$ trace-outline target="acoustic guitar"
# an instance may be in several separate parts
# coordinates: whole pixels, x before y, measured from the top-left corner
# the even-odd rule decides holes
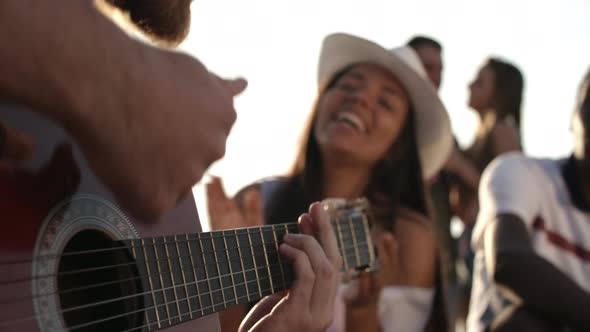
[[[114,198],[112,194],[93,173],[82,156],[74,140],[52,121],[22,107],[0,104],[0,120],[4,125],[32,135],[36,143],[34,155],[23,163],[4,161],[0,164],[0,325],[0,331],[148,331],[164,329],[175,331],[215,331],[220,328],[216,313],[231,306],[256,301],[263,297],[289,288],[293,279],[291,267],[282,261],[277,249],[284,234],[298,232],[297,223],[291,223],[202,233],[193,196],[189,194],[157,223],[141,221],[133,218]],[[360,200],[342,205],[330,213],[344,263],[343,269],[363,269],[371,267],[375,259],[369,232],[370,215],[366,201]]]

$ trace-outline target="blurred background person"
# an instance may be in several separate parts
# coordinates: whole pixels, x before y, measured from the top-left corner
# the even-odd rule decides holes
[[[521,150],[520,130],[521,109],[524,80],[520,71],[514,64],[495,58],[489,58],[478,72],[475,79],[469,86],[470,91],[468,105],[478,114],[479,124],[473,144],[464,150],[464,154],[475,167],[481,173],[493,159],[506,152]],[[451,200],[454,212],[461,220],[465,227],[459,241],[459,254],[463,270],[459,303],[459,320],[464,320],[467,314],[470,296],[474,254],[470,246],[471,235],[478,210],[477,184],[463,182],[460,176],[454,179],[455,183],[451,196]]]
[[[574,148],[570,157],[555,159],[533,159],[516,152],[505,155],[493,161],[484,173],[479,190],[481,206],[473,233],[472,244],[476,252],[473,291],[471,297],[468,325],[468,332],[496,331],[590,331],[590,325],[590,245],[590,151],[588,135],[590,128],[590,70],[580,84],[572,125]]]

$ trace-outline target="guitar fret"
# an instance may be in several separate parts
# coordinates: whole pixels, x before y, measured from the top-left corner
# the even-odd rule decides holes
[[[223,306],[225,308],[227,307],[222,278],[219,265],[220,265],[220,261],[218,258],[216,246],[213,237],[215,233],[210,233],[211,237],[211,241],[213,249],[213,253],[215,258],[215,262],[216,262],[215,266],[217,273],[217,278],[219,279],[220,287],[220,291],[222,296]]]
[[[347,253],[347,257],[352,261],[349,263],[353,264],[357,267],[365,267],[369,265],[371,261],[370,258],[371,253],[367,246],[365,228],[364,222],[365,220],[361,218],[359,219],[360,214],[353,214],[348,217],[348,223],[344,224],[349,227],[348,231],[350,235],[348,239],[352,245],[350,249],[353,252]],[[363,240],[363,242],[359,241]]]
[[[142,278],[143,289],[149,289],[150,295],[143,296],[145,303],[145,310],[144,311],[146,324],[149,328],[152,324],[158,324],[157,313],[154,306],[155,302],[153,291],[150,283],[149,276],[149,272],[147,269],[147,265],[145,260],[141,263],[142,252],[143,252],[141,244],[136,245],[136,241],[143,241],[139,239],[137,240],[133,239],[128,242],[130,242],[132,247],[132,254],[136,261],[136,265],[140,276],[144,276]]]
[[[177,291],[177,287],[175,278],[177,273],[174,273],[171,260],[170,253],[168,247],[169,242],[171,242],[169,238],[165,237],[163,239],[163,246],[165,251],[168,268],[170,272],[170,278],[172,286],[172,293],[174,296],[174,301],[176,305],[177,314],[173,315],[182,323],[182,317]]]
[[[201,316],[204,316],[203,306],[200,299],[201,293],[199,289],[199,278],[197,275],[197,267],[195,264],[194,260],[192,250],[189,239],[189,235],[187,233],[186,237],[187,241],[187,245],[189,252],[190,260],[192,268],[197,294],[196,298],[197,298],[199,306]]]
[[[287,285],[291,285],[294,279],[294,274],[291,265],[284,265],[283,268],[285,272],[285,277]],[[295,223],[291,224],[283,224],[284,226],[285,234],[290,233],[298,233],[298,225]],[[292,226],[294,228],[292,232],[290,231],[289,226]]]
[[[180,269],[182,276],[182,282],[184,286],[184,293],[186,296],[186,304],[188,308],[189,319],[194,319],[193,314],[193,308],[190,300],[191,296],[188,291],[189,285],[190,280],[187,278],[184,270],[189,267],[185,267],[185,263],[182,262],[189,256],[184,253],[180,253],[181,249],[178,245],[183,243],[188,244],[188,236],[186,242],[183,240],[178,240],[178,236],[174,235],[174,242],[176,245],[176,253],[178,256],[178,260],[180,264]]]
[[[180,314],[180,320],[182,321],[184,315],[186,320],[193,319],[193,315],[190,300],[189,302],[188,286],[186,276],[184,273],[183,255],[180,252],[180,248],[178,245],[179,241],[177,236],[175,234],[171,239],[174,244],[174,249],[176,249],[176,258],[173,263],[174,269],[178,272],[174,274],[178,279],[179,287],[181,288],[180,293],[184,288],[184,297],[180,299],[179,304],[178,310]],[[180,270],[180,273],[177,271]]]
[[[168,319],[168,324],[172,326],[172,318],[170,310],[170,302],[168,299],[169,292],[166,290],[167,286],[166,285],[165,280],[167,280],[167,275],[163,274],[161,269],[162,269],[160,262],[160,254],[157,252],[161,249],[156,241],[157,238],[152,238],[152,244],[154,249],[156,265],[157,266],[161,289],[164,299],[163,305],[165,309]]]
[[[228,260],[228,265],[230,273],[232,288],[233,288],[234,298],[235,304],[238,304],[238,296],[236,288],[236,283],[234,277],[234,273],[232,267],[232,259],[230,255],[226,238],[225,233],[223,237],[227,260]]]
[[[260,284],[260,278],[258,272],[258,267],[256,261],[254,252],[253,245],[250,233],[250,228],[246,229],[248,237],[249,245],[252,256],[253,263],[254,265],[254,269],[256,277],[256,281],[258,288],[259,299],[260,298],[262,298],[262,292]]]
[[[281,255],[279,249],[279,242],[276,235],[276,231],[275,226],[277,226],[273,224],[272,227],[272,233],[276,249],[279,264],[281,276],[282,284],[282,289],[286,289],[287,288],[287,284],[285,279],[285,275],[283,267],[283,261],[282,263]]]
[[[233,275],[229,272],[232,270],[231,265],[231,261],[229,257],[229,252],[226,239],[226,231],[219,231],[214,234],[213,240],[215,244],[215,251],[218,258],[217,261],[218,271],[221,283],[221,290],[223,297],[224,308],[236,301],[236,296],[233,289],[235,286],[233,282]]]
[[[358,268],[361,264],[360,263],[360,259],[358,249],[358,245],[355,232],[354,229],[354,227],[352,223],[352,218],[350,215],[347,219],[351,232],[352,236],[355,254],[356,261],[356,265]]]
[[[211,285],[211,281],[207,267],[207,263],[205,255],[205,248],[203,245],[201,237],[202,233],[198,234],[199,241],[201,248],[201,255],[203,260],[203,264],[208,287],[209,291],[209,296],[211,303],[211,307],[213,313],[214,311],[215,302],[213,296],[213,291]]]
[[[274,234],[274,228],[271,224],[263,227],[262,232],[263,246],[265,250],[265,255],[268,262],[267,267],[269,271],[269,275],[268,277],[271,282],[270,287],[270,293],[272,293],[285,289],[283,281],[283,270],[280,259],[280,254],[278,250],[278,245],[275,239],[277,238]],[[281,235],[278,238],[282,239]]]
[[[365,229],[365,237],[367,240],[367,246],[366,246],[369,252],[369,260],[366,264],[370,264],[375,261],[375,251],[371,250],[373,247],[373,240],[371,237],[371,232],[369,229],[369,222],[366,217],[367,216],[363,215],[363,225]]]
[[[354,268],[358,267],[356,263],[355,249],[355,245],[353,241],[352,228],[351,230],[350,225],[347,219],[341,219],[341,227],[343,235],[343,241],[344,251],[345,255],[344,260],[350,268]]]
[[[239,234],[238,239],[240,247],[243,248],[242,253],[243,257],[244,269],[246,277],[245,282],[246,287],[252,301],[259,299],[258,292],[259,292],[258,285],[258,278],[256,272],[256,267],[254,259],[251,248],[250,241],[247,228],[237,230]]]
[[[159,276],[157,262],[155,258],[156,256],[156,252],[155,245],[152,238],[152,243],[145,243],[144,239],[141,240],[144,250],[144,254],[146,261],[146,266],[148,270],[149,279],[154,301],[155,309],[158,322],[158,327],[162,328],[167,326],[165,302],[166,303]]]
[[[339,244],[339,249],[341,253],[341,257],[342,257],[344,271],[348,271],[349,269],[347,258],[345,253],[345,249],[344,242],[342,236],[342,232],[339,219],[336,219],[335,223],[336,225],[337,237]]]
[[[369,221],[367,219],[366,215],[363,214],[362,216],[361,214],[362,224],[363,238],[366,239],[366,242],[364,250],[366,250],[368,254],[367,261],[364,263],[367,265],[371,264],[371,262],[374,262],[375,258],[373,250],[369,250],[369,248],[373,248],[372,239],[370,235],[369,225]]]
[[[244,282],[246,293],[246,295],[248,302],[252,302],[250,295],[250,293],[248,287],[248,280],[246,275],[246,271],[244,262],[245,256],[243,256],[241,248],[243,246],[240,244],[240,240],[238,234],[238,230],[234,228],[234,232],[236,239],[239,257],[240,258],[239,260],[243,277],[244,278]]]
[[[273,294],[275,289],[274,286],[271,271],[268,258],[268,252],[267,252],[263,234],[261,234],[262,245],[264,254],[265,264],[266,262],[266,267],[270,283],[270,289]],[[260,228],[260,232],[264,232],[264,228]]]

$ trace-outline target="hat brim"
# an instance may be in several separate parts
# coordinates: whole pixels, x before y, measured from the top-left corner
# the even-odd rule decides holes
[[[453,138],[449,118],[445,108],[432,84],[407,65],[394,53],[370,41],[350,35],[338,33],[330,35],[324,39],[319,62],[318,83],[321,88],[331,81],[333,77],[344,69],[356,64],[367,63],[379,65],[393,74],[402,84],[408,93],[415,112],[416,132],[416,140],[424,178],[428,179],[437,174],[446,162],[453,146]]]

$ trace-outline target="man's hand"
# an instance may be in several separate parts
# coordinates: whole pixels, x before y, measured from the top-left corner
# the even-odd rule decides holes
[[[0,96],[9,101],[26,105],[56,121],[76,140],[94,172],[113,193],[118,202],[136,217],[146,221],[154,221],[181,199],[201,177],[206,168],[224,154],[226,139],[236,117],[232,99],[246,87],[245,80],[224,80],[212,74],[197,60],[187,55],[152,47],[131,38],[97,10],[93,1],[63,1],[58,4],[40,0],[2,0],[0,4],[0,40],[11,40],[11,45],[0,53],[0,66],[4,69],[0,78]]]
[[[210,164],[223,156],[227,137],[236,118],[232,99],[244,90],[247,83],[244,79],[232,80],[222,79],[211,73],[195,59],[183,54],[154,49],[149,55],[155,55],[147,65],[133,72],[140,75],[133,79],[124,91],[113,91],[112,102],[101,105],[81,105],[81,123],[68,126],[79,142],[83,152],[95,172],[113,192],[116,198],[136,216],[147,221],[153,220],[175,205],[201,177]]]
[[[235,199],[228,197],[224,190],[223,186],[222,179],[218,177],[214,177],[206,186],[207,205],[209,216],[209,222],[212,230],[219,230],[243,227],[247,227],[262,226],[264,223],[264,219],[261,194],[257,187],[247,189],[241,196],[243,209],[240,209]]]
[[[332,321],[334,312],[334,304],[339,278],[340,265],[342,260],[337,247],[335,235],[326,213],[318,203],[311,205],[310,214],[305,214],[300,217],[300,235],[292,234],[286,234],[280,248],[281,255],[293,264],[296,279],[288,294],[284,297],[277,294],[267,297],[254,307],[240,326],[240,331],[324,331]]]

